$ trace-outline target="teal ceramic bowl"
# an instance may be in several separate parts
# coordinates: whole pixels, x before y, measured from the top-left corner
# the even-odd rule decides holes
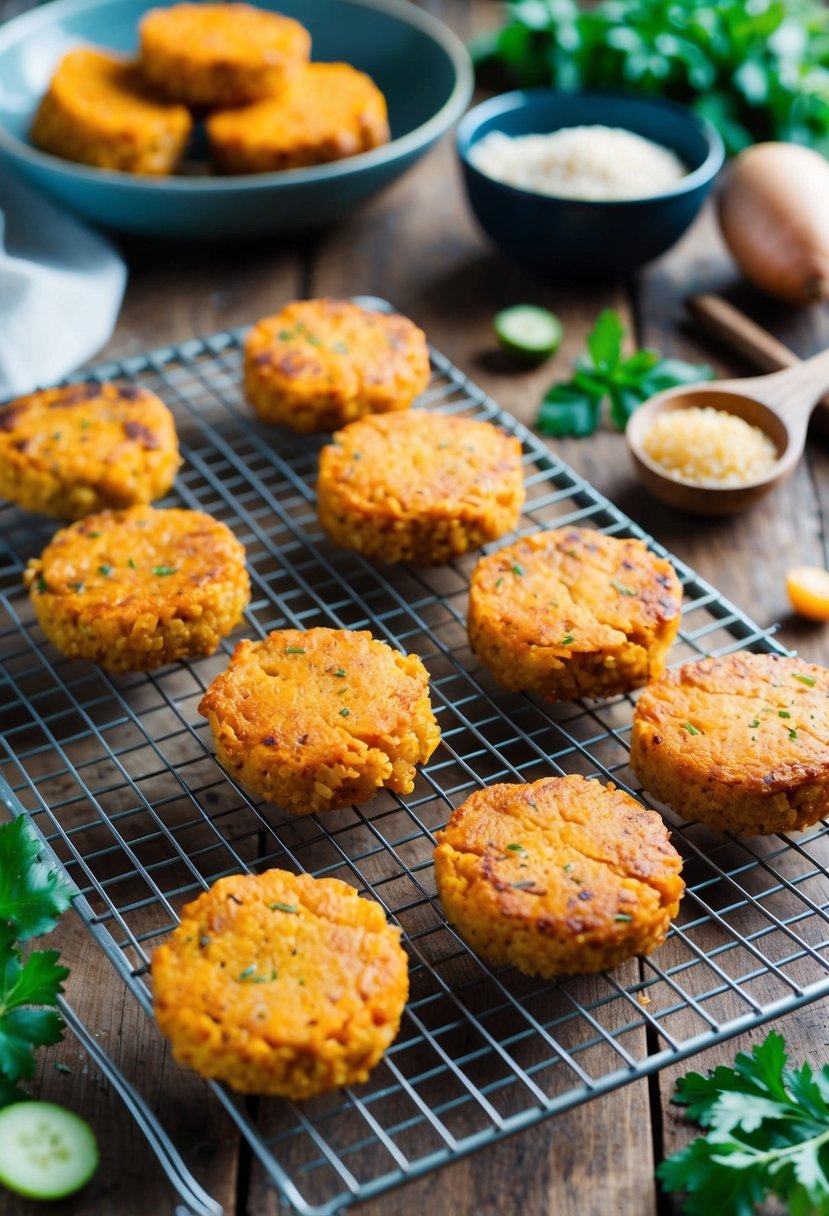
[[[235,239],[305,229],[334,222],[404,172],[445,133],[468,105],[473,81],[470,60],[460,40],[438,21],[404,0],[256,0],[260,7],[277,10],[302,21],[312,34],[314,60],[347,61],[370,75],[387,97],[392,140],[385,146],[348,159],[304,169],[235,177],[203,176],[152,178],[77,165],[34,149],[27,140],[33,114],[58,60],[72,47],[87,42],[131,53],[137,47],[137,25],[144,12],[160,5],[149,0],[57,0],[0,26],[0,156],[27,180],[91,222],[114,230],[175,239]]]
[[[597,281],[623,277],[662,254],[681,237],[697,215],[724,160],[723,142],[711,123],[684,106],[653,97],[596,92],[563,92],[541,88],[499,95],[471,109],[458,128],[457,145],[470,204],[482,228],[508,257],[542,274],[570,281]],[[591,201],[531,193],[485,175],[473,165],[469,152],[489,133],[496,130],[512,137],[545,133],[581,125],[602,125],[623,128],[671,149],[685,163],[688,173],[667,188],[649,196],[625,200]]]

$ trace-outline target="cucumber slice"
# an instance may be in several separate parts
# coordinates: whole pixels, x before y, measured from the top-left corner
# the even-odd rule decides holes
[[[0,1111],[0,1183],[23,1197],[41,1200],[59,1199],[74,1193],[89,1181],[97,1168],[99,1156],[96,1138],[88,1124],[75,1114],[55,1104],[37,1101],[27,1101],[13,1104]]]
[[[547,309],[531,305],[516,305],[498,312],[493,320],[493,328],[503,348],[516,359],[532,363],[541,362],[555,352],[561,343],[563,331],[558,317]]]

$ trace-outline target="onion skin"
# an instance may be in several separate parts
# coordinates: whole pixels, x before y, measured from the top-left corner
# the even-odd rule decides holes
[[[728,181],[720,196],[719,217],[724,239],[745,277],[768,294],[789,303],[803,305],[829,298],[829,163],[817,152],[801,145],[779,142],[768,142],[751,146],[735,158]]]

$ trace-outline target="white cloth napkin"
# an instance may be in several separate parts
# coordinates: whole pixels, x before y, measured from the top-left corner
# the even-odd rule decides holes
[[[50,385],[94,356],[111,336],[118,314],[127,278],[126,266],[107,240],[18,179],[0,163],[0,400],[26,393],[39,386]]]

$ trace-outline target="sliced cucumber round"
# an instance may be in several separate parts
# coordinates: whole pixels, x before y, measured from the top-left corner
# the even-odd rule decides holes
[[[516,305],[498,312],[492,322],[494,331],[502,346],[512,357],[521,361],[532,363],[540,362],[552,355],[559,348],[563,333],[559,318],[547,309],[532,305]]]
[[[48,1102],[26,1101],[0,1109],[0,1183],[19,1195],[38,1200],[54,1200],[73,1194],[89,1181],[97,1168],[99,1156],[96,1138],[90,1126],[81,1118],[60,1106]]]

